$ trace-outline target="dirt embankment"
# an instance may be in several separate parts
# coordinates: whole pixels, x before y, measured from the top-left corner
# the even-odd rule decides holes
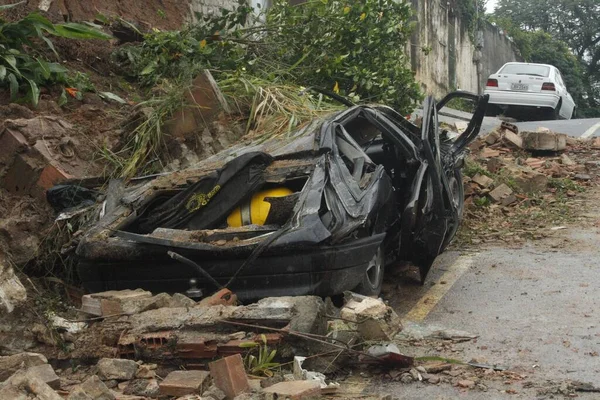
[[[21,17],[34,10],[40,10],[50,16],[53,22],[72,21],[76,22],[83,21],[93,21],[100,15],[106,18],[118,17],[137,24],[144,28],[154,27],[160,29],[177,29],[185,22],[191,12],[188,2],[184,1],[152,0],[88,0],[84,1],[74,0],[28,0],[24,4],[7,11],[5,15],[9,19]],[[0,5],[13,4],[16,0],[0,0]]]

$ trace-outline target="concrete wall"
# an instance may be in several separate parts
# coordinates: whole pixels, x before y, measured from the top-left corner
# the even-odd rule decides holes
[[[471,40],[466,24],[462,22],[445,0],[412,0],[415,16],[416,27],[411,39],[410,48],[411,66],[425,93],[440,97],[455,88],[480,93],[489,74],[497,71],[505,62],[521,60],[515,45],[496,28],[489,23],[485,23],[481,31]]]

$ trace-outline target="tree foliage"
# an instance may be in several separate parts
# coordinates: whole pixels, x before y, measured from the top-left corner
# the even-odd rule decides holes
[[[405,111],[421,95],[408,64],[405,50],[411,31],[411,9],[409,4],[392,0],[367,0],[359,2],[344,2],[333,0],[311,1],[291,6],[287,0],[275,0],[267,12],[257,19],[245,1],[240,0],[240,5],[233,11],[223,9],[221,14],[216,16],[199,16],[199,22],[176,32],[154,32],[145,36],[145,42],[140,46],[129,46],[116,53],[115,60],[132,76],[152,86],[164,79],[179,79],[205,68],[212,69],[218,80],[220,72],[227,72],[227,76],[242,74],[274,82],[326,88],[361,101],[383,102]]]
[[[558,2],[550,0],[499,0],[494,16],[495,20],[514,37],[526,60],[534,62],[545,62],[556,66],[562,71],[570,90],[575,91],[579,99],[575,95],[580,111],[589,115],[600,115],[600,2],[596,0],[562,0]]]
[[[111,37],[92,27],[75,23],[53,24],[39,13],[33,13],[15,22],[8,22],[0,18],[0,87],[8,87],[14,100],[24,88],[33,106],[37,105],[40,92],[38,86],[66,81],[68,70],[57,62],[49,62],[41,48],[43,43],[58,59],[57,54],[49,35],[75,39],[106,39]],[[12,5],[0,6],[0,11],[10,8]]]

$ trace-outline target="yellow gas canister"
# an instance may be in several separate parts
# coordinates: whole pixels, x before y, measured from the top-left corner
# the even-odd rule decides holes
[[[282,187],[265,190],[257,193],[247,202],[234,210],[227,218],[227,223],[229,227],[237,227],[254,224],[257,225],[264,225],[268,217],[271,205],[270,203],[264,200],[267,197],[282,197],[290,195],[294,192],[290,190]]]

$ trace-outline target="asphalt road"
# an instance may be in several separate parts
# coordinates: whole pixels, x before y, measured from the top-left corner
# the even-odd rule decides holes
[[[558,133],[563,133],[570,136],[587,138],[594,137],[600,137],[600,118],[592,119],[578,119],[550,121],[541,121],[519,122],[514,123],[518,127],[520,131],[535,130],[541,127],[544,127]],[[470,120],[471,114],[464,112],[447,108],[443,108],[439,116],[440,121],[450,124],[457,122],[462,123]],[[482,134],[492,131],[500,125],[502,121],[494,117],[485,117],[481,129]],[[421,110],[416,110],[414,115],[421,115]]]

